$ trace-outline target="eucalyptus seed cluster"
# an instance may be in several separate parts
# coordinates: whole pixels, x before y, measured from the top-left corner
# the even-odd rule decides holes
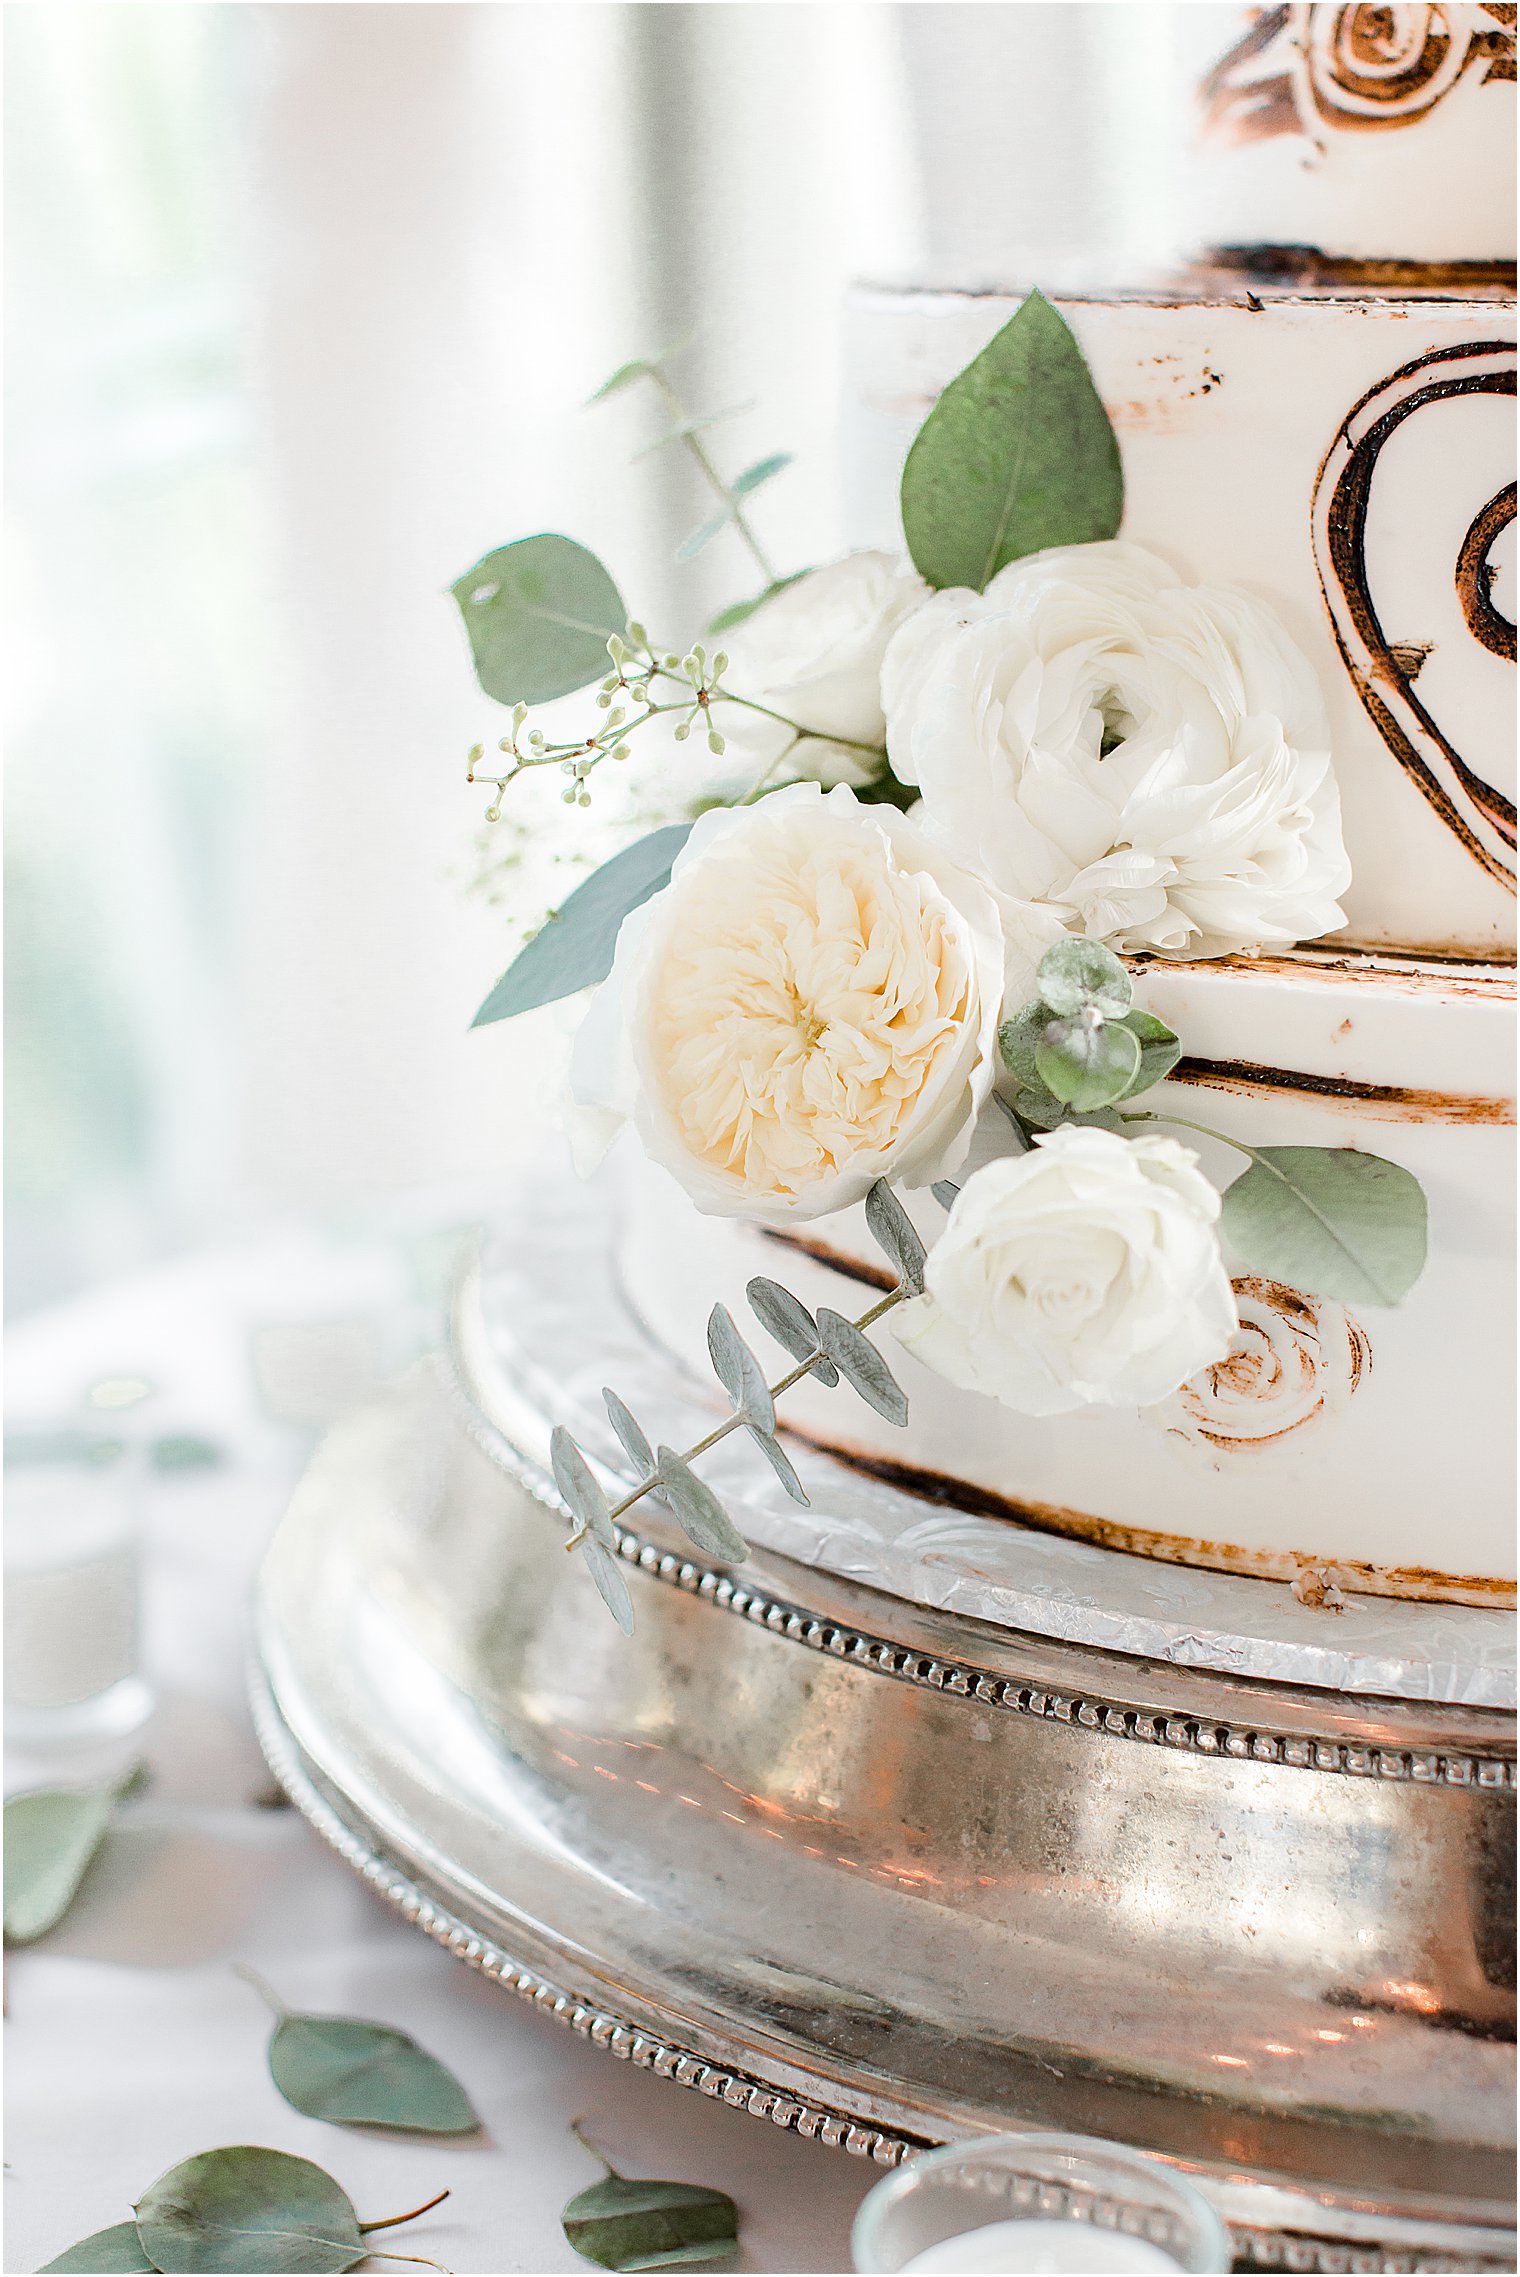
[[[630,622],[626,636],[612,634],[605,643],[613,669],[598,685],[594,704],[604,717],[588,737],[562,742],[550,741],[539,728],[525,729],[531,708],[521,700],[512,706],[510,732],[498,741],[495,749],[510,762],[499,775],[481,771],[487,748],[479,742],[469,749],[467,781],[491,784],[495,795],[484,816],[489,823],[500,819],[502,796],[518,776],[533,769],[557,766],[566,780],[561,794],[564,804],[582,807],[591,805],[590,777],[604,760],[625,761],[631,754],[630,738],[656,718],[675,715],[674,739],[684,743],[700,727],[712,755],[721,756],[727,746],[712,717],[714,703],[736,699],[720,684],[730,660],[722,650],[710,657],[700,643],[683,655],[652,645],[642,625]]]
[[[843,1378],[880,1414],[900,1427],[908,1420],[908,1400],[865,1330],[923,1288],[926,1255],[915,1229],[885,1181],[877,1181],[865,1200],[867,1224],[898,1277],[889,1291],[854,1322],[825,1307],[814,1316],[791,1292],[763,1276],[750,1280],[746,1293],[757,1320],[797,1363],[773,1384],[724,1305],[715,1304],[708,1325],[709,1359],[732,1408],[727,1419],[681,1455],[663,1444],[655,1447],[618,1394],[605,1388],[602,1395],[612,1429],[634,1469],[637,1483],[611,1504],[572,1434],[558,1425],[551,1434],[551,1467],[561,1498],[576,1524],[565,1547],[582,1551],[596,1588],[626,1634],[633,1630],[632,1602],[620,1569],[618,1521],[645,1496],[657,1495],[698,1550],[723,1562],[742,1562],[749,1547],[718,1497],[691,1467],[699,1457],[736,1431],[746,1430],[788,1496],[806,1506],[809,1498],[776,1434],[775,1401],[809,1374],[831,1389]]]

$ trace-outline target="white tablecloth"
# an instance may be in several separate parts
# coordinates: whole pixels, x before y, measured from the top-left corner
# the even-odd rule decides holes
[[[585,2270],[558,2226],[562,2204],[601,2171],[568,2130],[578,2118],[623,2173],[700,2181],[731,2192],[742,2212],[741,2269],[779,2272],[847,2269],[849,2221],[877,2171],[615,2062],[454,1961],[374,1899],[289,1808],[269,1807],[269,1781],[252,1739],[241,1687],[250,1578],[311,1438],[260,1413],[250,1355],[257,1348],[276,1377],[284,1331],[333,1325],[338,1375],[368,1348],[381,1365],[419,1329],[399,1242],[290,1231],[116,1285],[26,1321],[6,1340],[11,1421],[53,1417],[98,1377],[136,1370],[160,1387],[141,1428],[200,1432],[223,1446],[221,1465],[155,1478],[146,1498],[145,1659],[161,1703],[138,1743],[154,1770],[150,1791],[126,1806],[72,1913],[50,1938],[10,1957],[5,2269],[27,2272],[92,2230],[123,2219],[147,2183],[187,2155],[221,2144],[260,2143],[311,2156],[343,2183],[364,2220],[396,2214],[449,2187],[448,2202],[387,2242],[467,2274]],[[353,2014],[402,2026],[456,2071],[486,2121],[483,2139],[465,2146],[370,2136],[304,2119],[279,2098],[265,2067],[268,2016],[229,1963],[256,1967],[291,2006]],[[84,1759],[7,1756],[8,1787],[85,1776]]]

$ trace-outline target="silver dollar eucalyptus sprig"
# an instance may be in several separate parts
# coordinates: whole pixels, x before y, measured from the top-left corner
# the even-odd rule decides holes
[[[865,1206],[868,1227],[898,1276],[893,1288],[853,1321],[825,1307],[814,1316],[793,1294],[764,1276],[750,1280],[746,1293],[759,1323],[796,1363],[773,1384],[726,1308],[715,1304],[708,1325],[708,1348],[715,1374],[731,1404],[730,1416],[681,1455],[663,1444],[655,1446],[620,1396],[608,1388],[603,1395],[612,1429],[638,1474],[637,1482],[615,1503],[609,1501],[578,1444],[562,1425],[551,1434],[551,1465],[558,1490],[576,1525],[565,1547],[581,1551],[596,1587],[625,1633],[633,1631],[633,1605],[620,1567],[617,1522],[645,1497],[658,1497],[702,1555],[733,1563],[747,1557],[748,1545],[719,1499],[692,1467],[701,1456],[737,1431],[746,1431],[791,1499],[806,1505],[808,1496],[776,1434],[775,1402],[809,1374],[831,1388],[844,1379],[879,1413],[898,1426],[907,1423],[908,1400],[866,1330],[923,1288],[925,1250],[906,1213],[884,1180],[869,1191]]]

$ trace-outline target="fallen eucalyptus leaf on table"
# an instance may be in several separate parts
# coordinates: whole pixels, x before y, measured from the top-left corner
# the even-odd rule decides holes
[[[732,2199],[720,2191],[691,2183],[630,2179],[619,2174],[600,2150],[575,2128],[571,2131],[607,2170],[602,2180],[575,2194],[560,2217],[567,2240],[584,2258],[611,2270],[634,2271],[698,2264],[726,2255],[738,2241],[738,2211]]]
[[[35,1942],[58,1924],[68,1910],[105,1835],[117,1805],[141,1785],[144,1770],[138,1765],[122,1779],[80,1790],[40,1790],[15,1796],[4,1804],[4,1937],[8,1946]]]
[[[255,1972],[241,1965],[236,1970],[265,2000],[277,2019],[267,2050],[270,2073],[283,2098],[303,2115],[333,2123],[384,2127],[420,2133],[460,2135],[478,2132],[482,2122],[461,2085],[444,2066],[401,2030],[357,2018],[291,2011]]]
[[[39,2277],[55,2272],[76,2272],[78,2277],[114,2277],[117,2272],[151,2272],[156,2266],[143,2251],[135,2222],[126,2221],[93,2233],[44,2265]]]

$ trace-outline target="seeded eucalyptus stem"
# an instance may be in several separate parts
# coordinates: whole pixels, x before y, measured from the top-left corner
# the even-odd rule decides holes
[[[681,1459],[688,1465],[748,1423],[743,1412],[736,1412],[686,1451]],[[862,1332],[913,1294],[906,1284],[900,1283],[850,1324]],[[829,1357],[820,1342],[811,1353],[767,1389],[773,1402],[809,1374],[818,1360]],[[614,1523],[661,1484],[657,1470],[651,1472],[607,1513]],[[567,1537],[564,1547],[568,1552],[577,1548],[590,1529],[582,1523]]]
[[[1226,1133],[1177,1116],[1145,1112],[1121,1113],[1119,1119],[1125,1122],[1149,1122],[1184,1128],[1206,1137],[1218,1140],[1257,1161],[1263,1160],[1258,1150]]]
[[[681,437],[702,474],[729,512],[735,529],[749,550],[767,585],[777,582],[776,571],[748,522],[737,495],[724,480],[698,434],[687,431]],[[649,364],[648,375],[662,395],[678,426],[687,427],[686,407],[658,364]]]

